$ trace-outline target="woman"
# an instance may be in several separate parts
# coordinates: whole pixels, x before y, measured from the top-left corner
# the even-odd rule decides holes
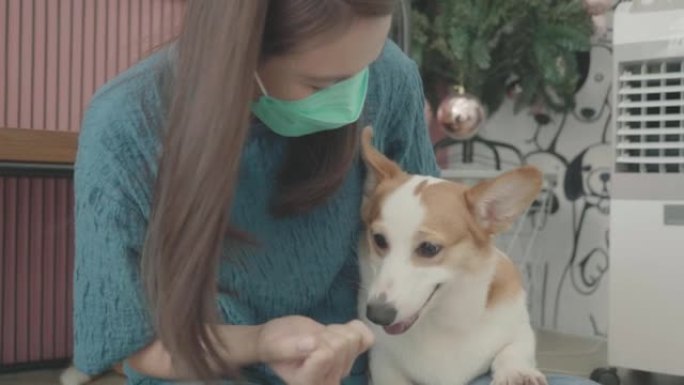
[[[374,126],[377,146],[409,171],[426,174],[438,173],[425,126],[420,78],[415,66],[387,39],[395,0],[190,0],[182,34],[174,44],[149,57],[106,85],[95,95],[84,118],[76,170],[75,366],[91,376],[123,361],[130,384],[157,384],[182,380],[246,377],[261,383],[285,383],[297,385],[366,384],[367,373],[363,354],[373,343],[369,330],[355,319],[356,246],[364,171],[356,155],[358,127],[368,123]]]

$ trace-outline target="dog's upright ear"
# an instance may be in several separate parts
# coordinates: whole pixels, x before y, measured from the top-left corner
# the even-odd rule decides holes
[[[366,195],[373,191],[378,184],[385,180],[391,179],[400,176],[403,172],[398,164],[388,158],[374,147],[372,143],[373,133],[372,126],[368,126],[363,129],[361,141],[362,149],[362,157],[369,171],[366,177],[365,190]]]
[[[541,190],[542,184],[542,174],[537,168],[530,166],[526,166],[507,172],[491,180],[482,182],[469,189],[465,195],[470,211],[478,224],[486,233],[495,234],[504,231],[528,208],[537,197]]]

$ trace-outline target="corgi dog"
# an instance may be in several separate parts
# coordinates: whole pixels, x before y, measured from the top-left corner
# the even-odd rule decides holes
[[[493,238],[505,229],[530,206],[541,190],[541,173],[533,167],[521,167],[472,187],[428,176],[410,175],[372,146],[372,130],[369,126],[362,134],[362,155],[368,170],[361,215],[365,225],[360,244],[360,265],[359,316],[375,333],[376,342],[369,352],[370,373],[373,385],[462,385],[491,371],[493,385],[547,385],[546,377],[535,367],[535,339],[526,305],[526,296],[519,271],[511,260],[494,246]]]

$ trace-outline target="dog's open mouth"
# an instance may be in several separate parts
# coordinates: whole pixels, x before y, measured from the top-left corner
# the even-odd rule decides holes
[[[429,296],[425,302],[417,312],[412,316],[400,322],[397,322],[391,325],[383,327],[385,332],[390,335],[397,335],[402,334],[409,330],[415,323],[419,318],[422,312],[433,297],[441,285],[437,285]]]

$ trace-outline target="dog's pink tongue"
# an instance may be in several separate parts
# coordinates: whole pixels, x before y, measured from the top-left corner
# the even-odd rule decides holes
[[[418,315],[416,315],[407,320],[387,326],[383,327],[385,332],[390,335],[397,335],[401,334],[405,332],[414,324],[418,317]]]
[[[403,333],[407,330],[408,330],[409,326],[408,324],[404,322],[405,323],[398,323],[388,326],[386,326],[383,328],[386,333],[390,335],[398,335]]]

